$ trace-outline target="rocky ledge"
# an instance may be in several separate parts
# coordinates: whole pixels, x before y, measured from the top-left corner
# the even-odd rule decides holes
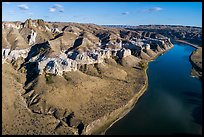
[[[2,26],[3,30],[3,34],[2,39],[4,40],[3,44],[2,55],[3,64],[7,59],[7,62],[14,62],[20,58],[26,59],[24,63],[32,62],[36,62],[37,66],[36,68],[41,75],[45,71],[46,73],[50,73],[58,75],[62,75],[66,71],[76,71],[83,65],[93,64],[98,63],[102,63],[105,58],[116,57],[121,59],[128,56],[132,54],[147,60],[157,55],[157,53],[167,49],[171,47],[172,45],[169,39],[165,37],[161,37],[156,39],[144,36],[141,34],[136,32],[132,32],[124,30],[120,30],[117,35],[108,31],[109,34],[99,32],[95,34],[88,32],[81,32],[77,31],[72,33],[68,33],[65,31],[68,26],[65,26],[61,29],[56,27],[49,27],[50,24],[45,25],[46,23],[41,20],[34,21],[28,20],[24,23],[3,23]],[[55,38],[48,39],[47,37],[43,37],[44,35],[48,35],[48,34]],[[74,39],[72,39],[69,43],[70,35],[75,35]],[[112,34],[115,39],[110,39]],[[47,38],[46,42],[40,41],[43,39],[45,40]],[[43,36],[41,33],[45,33]],[[78,36],[76,35],[78,32]],[[64,48],[62,49],[62,45]]]
[[[144,87],[147,79],[144,70],[148,61],[150,61],[160,54],[173,47],[170,39],[159,34],[155,34],[155,37],[149,37],[141,31],[104,27],[93,24],[65,23],[59,23],[45,22],[42,20],[33,20],[29,19],[24,22],[2,22],[2,61],[3,71],[2,73],[7,82],[3,85],[3,102],[9,101],[5,99],[8,94],[13,94],[13,92],[5,92],[15,90],[14,86],[10,85],[10,89],[7,88],[7,83],[19,83],[22,89],[19,97],[20,103],[23,99],[27,109],[35,114],[40,114],[45,118],[48,114],[55,122],[47,120],[46,122],[51,122],[48,130],[43,124],[45,121],[38,119],[42,126],[43,134],[94,134],[90,131],[96,131],[108,123],[100,118],[106,119],[112,115],[122,111],[128,105],[130,101],[141,96],[140,92]],[[3,111],[3,128],[4,134],[14,133],[17,134],[40,134],[38,130],[33,131],[34,127],[27,127],[23,122],[24,128],[33,132],[28,133],[19,125],[19,121],[24,122],[28,122],[20,117],[18,121],[6,123],[7,118],[5,115],[11,118],[10,113],[6,113],[7,109],[11,109],[12,105]],[[22,112],[20,108],[19,112],[11,111],[17,115],[21,115]],[[34,119],[30,114],[25,116],[32,120]],[[12,127],[14,124],[17,128],[15,131]],[[100,126],[92,127],[93,123]],[[17,100],[14,100],[15,104]],[[16,105],[12,107],[16,108]],[[102,121],[99,123],[96,121]]]

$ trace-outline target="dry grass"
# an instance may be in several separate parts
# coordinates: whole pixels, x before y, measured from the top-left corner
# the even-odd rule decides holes
[[[18,88],[21,89],[21,93],[23,93],[22,85],[23,81],[20,84],[17,77],[24,78],[25,82],[25,75],[12,69],[11,65],[4,64],[2,73],[4,81],[3,84],[3,93],[2,97],[3,101],[3,134],[74,134],[69,130],[74,130],[74,128],[71,129],[65,124],[54,130],[57,124],[57,120],[51,115],[45,115],[52,109],[56,109],[56,119],[62,119],[66,116],[63,114],[74,112],[75,116],[73,120],[82,120],[85,126],[108,113],[110,113],[114,110],[119,108],[128,102],[133,96],[136,91],[139,91],[143,84],[141,80],[144,76],[142,71],[131,68],[127,68],[116,64],[112,65],[104,63],[98,66],[101,72],[99,75],[96,71],[96,67],[92,66],[92,70],[88,68],[92,75],[78,71],[74,72],[68,72],[64,73],[63,77],[57,76],[51,76],[52,83],[47,84],[45,75],[40,75],[37,79],[37,84],[34,86],[33,91],[21,96],[20,92],[15,92],[16,88],[14,85],[18,85]],[[39,126],[36,127],[31,121],[35,121]],[[30,112],[30,110],[41,114],[37,114]],[[32,104],[27,108],[28,103]],[[29,103],[30,99],[34,103]],[[15,105],[20,103],[25,105]],[[17,116],[18,121],[14,120]],[[12,126],[17,127],[15,130]],[[25,103],[26,99],[27,103]]]
[[[202,48],[200,48],[196,49],[192,54],[191,53],[190,60],[193,66],[192,73],[193,76],[197,76],[201,78],[202,78]]]

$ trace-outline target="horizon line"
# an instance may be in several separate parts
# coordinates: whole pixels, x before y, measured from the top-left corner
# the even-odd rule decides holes
[[[143,24],[135,25],[121,24],[98,24],[90,22],[90,23],[75,22],[71,22],[67,21],[68,22],[56,21],[47,21],[43,19],[33,19],[29,18],[24,21],[18,21],[20,20],[16,21],[18,20],[14,21],[1,21],[4,22],[24,22],[29,19],[34,20],[44,20],[46,22],[61,23],[74,23],[89,24],[93,24],[101,26],[106,26],[110,25],[117,26],[133,26],[131,27],[140,26],[151,26],[149,25],[156,26],[163,26],[161,25],[166,26],[184,26],[197,27],[202,28],[202,26],[189,25],[175,24]]]

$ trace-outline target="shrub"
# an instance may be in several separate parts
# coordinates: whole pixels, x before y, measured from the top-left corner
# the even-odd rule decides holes
[[[51,74],[47,74],[49,73],[45,74],[46,82],[48,84],[54,83],[52,79],[53,75]]]
[[[139,67],[143,70],[145,70],[147,67],[147,62],[141,61],[139,63]]]

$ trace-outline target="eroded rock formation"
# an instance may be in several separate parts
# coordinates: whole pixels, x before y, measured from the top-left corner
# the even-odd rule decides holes
[[[26,104],[30,111],[37,114],[50,115],[56,119],[56,126],[54,130],[63,133],[57,129],[62,130],[64,134],[65,129],[69,129],[72,134],[82,134],[89,123],[105,115],[106,111],[112,112],[116,108],[123,106],[134,93],[131,92],[134,88],[128,85],[140,85],[136,88],[140,89],[145,80],[143,72],[141,68],[136,70],[141,75],[135,76],[136,72],[135,70],[141,60],[149,61],[159,54],[169,49],[173,46],[169,39],[165,37],[149,37],[149,34],[137,31],[131,31],[123,29],[117,29],[98,26],[94,24],[64,23],[52,23],[41,20],[35,20],[27,19],[24,23],[2,22],[2,34],[2,64],[7,63],[12,66],[16,71],[25,75],[25,82],[23,85],[24,92],[20,94],[25,100]],[[111,104],[107,99],[113,99],[116,104]],[[107,101],[110,104],[102,104]],[[74,117],[70,116],[74,111]],[[110,89],[114,85],[114,90]],[[115,85],[118,82],[120,86]],[[100,98],[102,95],[104,98]],[[74,104],[69,104],[71,102]]]
[[[30,34],[28,34],[28,45],[32,46],[33,45],[40,42],[35,40],[38,37],[37,28],[40,28],[41,31],[51,31],[53,35],[57,34],[54,39],[49,39],[48,43],[51,49],[47,57],[41,55],[37,55],[39,53],[39,49],[36,49],[36,55],[29,60],[35,63],[37,60],[40,73],[41,75],[44,70],[48,73],[63,75],[63,71],[77,70],[79,65],[88,64],[102,63],[104,59],[116,56],[121,59],[125,57],[129,56],[133,54],[138,58],[146,59],[150,59],[154,57],[157,53],[172,47],[172,45],[169,38],[163,37],[155,38],[151,38],[145,33],[132,31],[120,30],[115,29],[106,31],[106,28],[100,28],[103,30],[99,32],[93,31],[95,29],[89,28],[90,31],[84,31],[84,28],[80,33],[79,31],[82,27],[86,27],[86,25],[79,26],[72,23],[71,27],[78,28],[77,30],[75,29],[70,32],[65,32],[68,27],[64,26],[63,30],[60,30],[56,27],[60,25],[54,25],[50,28],[48,27],[53,25],[43,22],[45,21],[40,20],[33,20],[29,19],[24,22],[20,24],[10,23],[3,23],[3,30],[6,31],[6,28],[10,28],[13,32],[15,27],[15,34],[12,39],[20,39],[16,37],[22,37],[18,30],[18,29],[22,29],[27,28],[31,30]],[[5,54],[2,54],[4,60],[3,63],[4,63],[6,58],[12,58],[16,60],[19,56],[24,58],[26,57],[21,55],[24,54],[28,53],[28,47],[25,51],[23,47],[16,45],[15,48],[11,48],[10,50],[17,48],[22,49],[11,52],[11,54],[7,54],[8,49],[3,49]],[[12,46],[14,45],[9,38],[11,37],[9,32],[8,36],[3,36],[7,42],[4,42],[3,45],[8,45],[8,41]]]

